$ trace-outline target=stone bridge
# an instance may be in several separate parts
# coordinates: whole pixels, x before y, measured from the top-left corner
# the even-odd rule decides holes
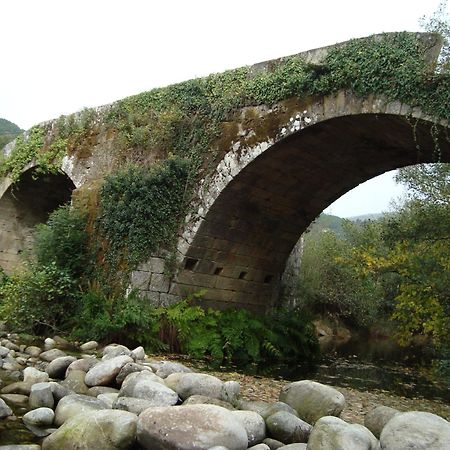
[[[176,274],[168,279],[164,273],[165,260],[162,254],[156,254],[131,274],[131,284],[154,304],[169,304],[189,294],[204,290],[203,303],[213,307],[241,306],[257,311],[276,304],[279,299],[282,280],[288,259],[301,235],[312,221],[332,202],[362,182],[390,170],[421,162],[450,161],[450,142],[448,138],[448,118],[424,112],[420,104],[411,104],[392,99],[380,92],[358,95],[351,87],[337,90],[327,95],[294,96],[269,104],[245,106],[234,111],[230,119],[222,124],[222,133],[214,147],[217,162],[199,183],[192,208],[179,233]],[[89,152],[67,153],[62,160],[60,173],[33,177],[36,160],[26,166],[16,187],[12,190],[10,177],[4,178],[0,187],[0,264],[7,272],[20,263],[20,255],[31,241],[30,230],[35,224],[43,221],[50,211],[70,199],[73,190],[90,189],[107,174],[116,169],[117,163],[109,156],[114,146],[114,131],[103,124],[102,118],[108,107],[97,108],[94,129],[80,146],[89,148]],[[434,35],[424,34],[416,37],[427,45],[423,56],[432,67],[440,49],[440,40]],[[319,66],[333,46],[300,54],[305,61]],[[269,71],[279,61],[270,61],[250,67],[254,73]],[[56,121],[45,124],[48,135],[52,134]],[[14,142],[3,151],[8,155],[14,150]]]

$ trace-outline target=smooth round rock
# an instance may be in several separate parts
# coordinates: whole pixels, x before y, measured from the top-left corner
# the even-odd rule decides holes
[[[266,424],[271,436],[276,439],[286,444],[293,443],[305,443],[307,442],[312,429],[311,425],[294,415],[286,411],[278,411],[266,419]]]
[[[0,419],[3,419],[9,416],[11,416],[13,415],[13,411],[11,409],[7,404],[1,397],[0,399]]]
[[[51,408],[41,407],[43,408],[38,408],[28,412],[24,415],[22,419],[24,423],[30,426],[43,427],[47,427],[53,424],[54,416],[54,412]]]
[[[372,433],[364,426],[357,424],[349,424],[334,416],[325,416],[318,420],[313,428],[308,441],[308,450],[379,450],[379,445],[378,441]],[[396,450],[399,450],[403,447],[395,447]]]
[[[253,446],[262,442],[266,437],[266,425],[264,420],[258,413],[251,411],[232,411],[231,413],[239,422],[243,426],[246,431],[248,440],[248,447]]]
[[[151,408],[144,411],[139,417],[137,429],[137,438],[139,443],[144,449],[153,450],[178,449],[187,449],[206,450],[215,446],[223,446],[230,450],[246,450],[248,440],[246,431],[242,426],[228,410],[214,405],[192,405],[190,406],[177,406],[161,408]]]
[[[85,379],[85,383],[89,386],[93,386],[108,385],[113,382],[123,366],[128,363],[133,361],[131,357],[126,355],[120,355],[109,359],[103,360],[90,369],[87,373]]]
[[[194,371],[186,366],[180,363],[169,361],[161,361],[157,370],[155,374],[162,378],[166,378],[170,375],[174,373],[193,373]]]
[[[57,378],[59,379],[64,378],[65,373],[70,364],[77,360],[74,356],[63,356],[54,359],[50,362],[46,369],[46,371],[51,378]]]
[[[202,395],[214,398],[222,399],[223,382],[219,379],[211,375],[200,373],[173,373],[164,380],[166,385],[177,393],[183,401],[192,395]]]
[[[131,357],[132,353],[127,347],[119,344],[110,344],[104,348],[102,354],[102,358],[103,360],[125,355]]]
[[[130,449],[135,439],[137,418],[136,415],[125,411],[111,410],[104,410],[100,411],[93,411],[78,415],[67,421],[56,431],[44,440],[42,446],[42,450],[83,449],[108,450]]]
[[[75,394],[69,395],[61,399],[56,408],[54,423],[59,426],[66,422],[69,419],[81,413],[85,414],[89,412],[101,410],[109,408],[106,404],[96,398],[84,395]]]
[[[80,346],[80,350],[84,352],[92,351],[98,348],[98,342],[94,341],[88,341]]]
[[[441,417],[431,413],[415,411],[401,413],[396,415],[386,424],[381,433],[380,440],[380,445],[383,450],[398,450],[403,449],[426,450],[430,449],[435,450],[446,450],[450,449],[450,423]]]
[[[33,385],[30,392],[29,401],[30,408],[34,409],[42,407],[53,408],[54,406],[54,399],[51,386],[49,382],[44,382],[42,383],[37,383]]]
[[[39,358],[45,361],[50,362],[57,358],[67,356],[65,352],[59,349],[53,348],[52,349],[42,352],[39,356]]]
[[[282,388],[279,398],[279,400],[289,405],[296,410],[300,418],[308,423],[313,424],[320,418],[326,416],[334,416],[338,417],[341,413],[345,406],[345,399],[342,393],[331,387],[323,384],[308,380],[304,380],[291,383]]]
[[[32,367],[28,367],[23,370],[23,372],[24,382],[32,384],[34,384],[42,382],[48,382],[49,380],[49,374]]]
[[[367,413],[364,419],[364,424],[374,435],[378,440],[380,436],[383,429],[388,422],[396,415],[401,412],[396,409],[385,406],[378,406]]]

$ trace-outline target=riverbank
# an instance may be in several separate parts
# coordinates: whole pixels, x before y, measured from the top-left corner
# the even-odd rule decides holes
[[[347,404],[340,417],[347,422],[363,424],[365,415],[377,406],[388,406],[403,411],[419,410],[436,414],[450,421],[450,404],[442,401],[426,399],[422,397],[410,398],[393,394],[387,391],[373,389],[366,391],[338,386],[332,386],[344,395]],[[226,381],[238,381],[241,386],[241,395],[245,400],[273,402],[277,401],[282,388],[293,381],[276,378],[249,375],[221,368],[221,370],[208,370],[208,373]],[[180,362],[187,366],[198,368],[198,362],[193,362],[188,359],[169,354],[170,360]],[[167,355],[159,355],[161,357],[167,358]],[[158,354],[152,357],[158,358]]]

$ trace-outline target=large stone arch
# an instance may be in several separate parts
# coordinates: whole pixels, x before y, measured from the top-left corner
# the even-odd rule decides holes
[[[31,248],[33,238],[32,233],[35,226],[46,221],[50,213],[59,206],[70,201],[75,185],[67,174],[61,171],[54,174],[39,174],[34,164],[29,164],[24,170],[19,180],[13,184],[9,178],[5,178],[0,188],[0,267],[7,273],[11,273],[21,265],[23,253]]]
[[[257,107],[241,110],[235,122],[226,124],[228,150],[220,161],[212,177],[204,182],[198,193],[199,201],[187,219],[187,224],[178,245],[180,269],[170,285],[164,287],[172,299],[205,289],[204,303],[214,307],[243,307],[261,311],[277,302],[280,289],[280,281],[288,256],[302,233],[316,216],[332,202],[357,185],[386,171],[419,162],[450,161],[450,142],[448,136],[448,123],[423,114],[420,109],[396,102],[388,102],[383,96],[360,99],[349,91],[342,91],[332,96],[307,100],[291,99],[280,103],[273,108]]]

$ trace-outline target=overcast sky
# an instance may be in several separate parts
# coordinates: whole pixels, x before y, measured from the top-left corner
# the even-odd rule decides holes
[[[37,123],[87,107],[100,105],[156,87],[299,52],[370,34],[391,31],[417,31],[419,17],[432,14],[440,0],[317,0],[313,1],[291,0],[228,0],[224,1],[176,0],[1,0],[0,5],[0,40],[1,44],[0,93],[0,115],[26,129]],[[346,216],[375,211],[375,202],[368,202],[366,193],[362,210],[358,207],[355,200],[351,200],[350,210],[333,205],[333,213]],[[393,188],[386,180],[381,183],[386,189],[377,189],[377,198],[389,196]],[[389,201],[385,199],[383,209]]]

